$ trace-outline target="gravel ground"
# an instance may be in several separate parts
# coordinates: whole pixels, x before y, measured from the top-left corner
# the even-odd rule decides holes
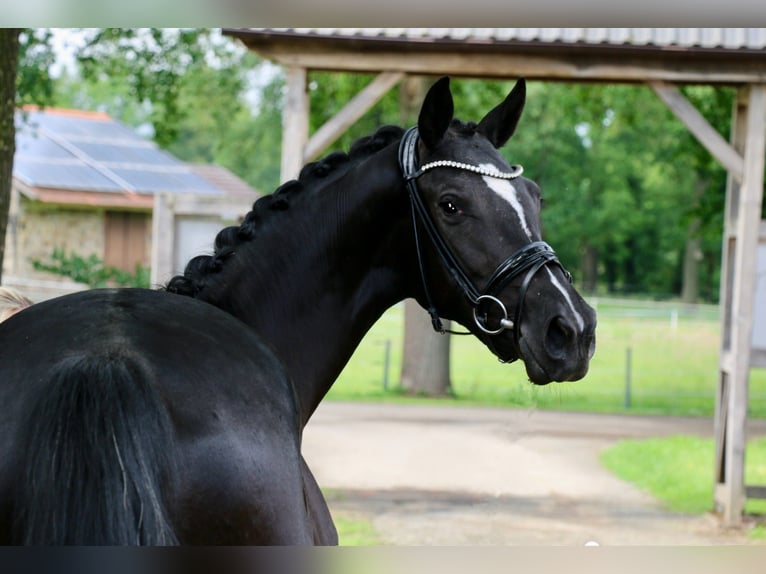
[[[617,440],[678,434],[712,437],[712,420],[698,418],[626,416],[503,409],[325,402],[320,406],[304,433],[303,453],[322,488],[330,490],[330,511],[370,519],[383,543],[395,545],[533,545],[581,546],[589,543],[603,545],[713,545],[754,544],[743,529],[723,529],[714,515],[689,516],[666,512],[654,498],[617,478],[599,464],[598,454]],[[766,435],[766,421],[750,421],[749,436]]]

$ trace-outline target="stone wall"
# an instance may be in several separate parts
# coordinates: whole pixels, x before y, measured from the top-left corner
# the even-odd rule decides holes
[[[6,254],[8,261],[3,271],[15,276],[43,279],[61,279],[57,275],[35,270],[32,264],[33,260],[49,261],[54,249],[63,249],[68,253],[74,253],[86,257],[92,254],[103,258],[104,248],[104,215],[102,210],[79,208],[64,208],[44,206],[21,197],[17,219],[13,229],[9,229]]]
[[[54,249],[63,249],[69,254],[73,253],[85,257],[95,255],[103,260],[105,253],[105,210],[100,207],[72,206],[59,206],[44,204],[29,199],[14,188],[12,192],[8,226],[5,245],[6,250],[3,265],[3,275],[33,279],[61,279],[60,276],[35,270],[32,264],[33,260],[49,261]],[[151,260],[152,230],[150,211],[142,215],[147,218],[145,244],[144,264],[148,265]]]

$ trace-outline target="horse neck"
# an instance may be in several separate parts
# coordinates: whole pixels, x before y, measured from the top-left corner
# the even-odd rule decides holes
[[[280,222],[236,252],[236,264],[222,272],[218,291],[211,292],[210,300],[252,326],[271,346],[287,367],[295,386],[305,424],[348,361],[364,335],[385,310],[411,294],[412,255],[403,244],[412,239],[407,197],[402,183],[394,146],[390,146],[318,192],[304,191],[311,194],[277,216]]]

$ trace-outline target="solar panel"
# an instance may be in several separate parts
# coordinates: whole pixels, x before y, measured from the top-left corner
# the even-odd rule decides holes
[[[22,158],[14,161],[14,174],[27,184],[36,187],[75,190],[118,192],[123,191],[120,186],[97,171],[83,164],[58,164],[54,163],[46,164],[36,161],[29,161]]]
[[[27,156],[33,158],[60,159],[73,159],[73,155],[47,138],[33,135],[28,133],[17,132],[16,137],[16,161],[21,156]]]
[[[164,165],[175,166],[183,166],[183,163],[173,157],[166,154],[155,148],[151,148],[125,145],[116,145],[108,143],[88,143],[75,141],[74,144],[80,150],[84,152],[91,158],[99,162],[142,164],[154,166]]]
[[[31,124],[41,128],[69,138],[86,137],[105,139],[122,139],[138,141],[145,143],[136,133],[125,126],[111,119],[92,119],[85,117],[62,115],[54,113],[37,112],[30,115]]]
[[[191,173],[152,172],[130,169],[113,169],[114,173],[135,187],[137,191],[149,193],[198,193],[222,196],[223,192],[205,180]]]
[[[129,191],[141,193],[193,193],[223,195],[223,190],[193,172],[187,165],[143,138],[127,127],[105,116],[86,112],[51,110],[47,112],[33,111],[17,115],[17,148],[13,175],[32,186],[72,190],[118,192]]]

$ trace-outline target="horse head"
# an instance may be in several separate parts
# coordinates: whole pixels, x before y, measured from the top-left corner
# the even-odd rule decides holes
[[[405,134],[400,147],[400,161],[412,203],[422,286],[419,301],[430,311],[436,330],[441,330],[439,315],[459,322],[480,338],[501,361],[523,360],[530,380],[536,384],[581,379],[586,373],[595,348],[596,315],[571,284],[571,278],[549,245],[541,240],[541,190],[534,182],[521,176],[522,167],[510,165],[498,151],[514,133],[525,102],[525,81],[520,79],[504,101],[487,114],[478,124],[453,120],[453,101],[447,77],[434,83],[424,100],[417,126]]]

